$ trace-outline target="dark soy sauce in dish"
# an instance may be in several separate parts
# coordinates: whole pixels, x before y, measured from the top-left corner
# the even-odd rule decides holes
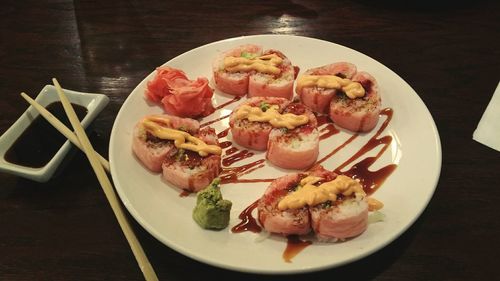
[[[60,133],[49,123],[42,116],[38,115],[33,121],[18,138],[7,151],[4,157],[6,161],[17,165],[38,168],[45,166],[62,146],[67,139]],[[54,102],[44,107],[69,128],[73,128],[72,127],[67,117],[61,102]],[[71,103],[80,121],[84,118],[88,111],[85,107]]]

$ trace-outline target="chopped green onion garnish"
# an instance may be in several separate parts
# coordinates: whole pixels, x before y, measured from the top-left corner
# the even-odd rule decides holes
[[[242,52],[240,56],[248,59],[252,59],[256,57],[256,54],[251,53],[247,52]]]
[[[269,104],[265,102],[261,102],[260,107],[260,109],[264,112],[266,112],[270,107],[270,105]]]

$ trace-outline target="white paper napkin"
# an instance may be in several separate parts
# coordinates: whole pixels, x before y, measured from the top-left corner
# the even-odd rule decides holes
[[[500,81],[490,101],[476,129],[473,134],[473,139],[481,143],[498,151],[500,151]]]

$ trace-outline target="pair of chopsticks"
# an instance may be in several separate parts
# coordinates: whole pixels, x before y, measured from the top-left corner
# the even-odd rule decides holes
[[[129,244],[143,274],[146,280],[158,280],[157,276],[132,229],[125,215],[125,213],[119,201],[112,185],[105,171],[109,171],[109,162],[94,150],[74,110],[57,80],[53,78],[53,83],[58,93],[61,102],[71,124],[75,131],[76,135],[54,116],[43,107],[24,93],[20,95],[27,100],[44,118],[79,148],[84,151],[89,161],[108,200],[122,230]]]

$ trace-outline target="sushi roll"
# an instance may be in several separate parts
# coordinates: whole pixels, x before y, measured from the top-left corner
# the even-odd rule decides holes
[[[297,115],[306,115],[310,119],[308,123],[299,126],[293,129],[281,128],[274,128],[270,133],[268,142],[266,158],[272,163],[280,168],[289,169],[295,169],[300,170],[309,168],[316,162],[319,152],[319,132],[317,128],[317,121],[315,115],[303,104],[294,102],[288,105],[285,109],[283,113],[291,113]]]
[[[328,200],[316,205],[309,207],[312,227],[319,241],[328,242],[333,242],[340,241],[357,236],[364,232],[367,228],[368,224],[368,201],[365,193],[359,182],[343,175],[339,175],[333,180],[327,183],[330,190],[335,189],[335,195]]]
[[[212,66],[214,81],[217,88],[223,92],[231,95],[242,96],[248,94],[248,97],[281,97],[291,100],[293,96],[293,85],[295,78],[295,70],[290,60],[281,52],[277,50],[267,50],[264,53],[261,46],[250,44],[246,44],[227,51],[218,56],[214,61]]]
[[[271,107],[276,107],[277,112],[282,112],[286,106],[290,103],[287,99],[281,98],[275,98],[253,97],[255,98],[250,98],[240,105],[231,113],[229,122],[232,138],[236,143],[247,148],[262,151],[266,151],[270,132],[273,128],[273,125],[268,122],[260,121],[252,121],[242,113],[247,113],[251,110],[254,110],[261,115]]]
[[[374,77],[366,72],[358,72],[355,65],[345,62],[339,62],[317,68],[314,68],[307,71],[297,79],[296,91],[302,102],[316,112],[325,114],[329,114],[330,118],[339,126],[345,129],[355,132],[367,132],[373,129],[377,124],[381,106],[381,98],[378,91],[378,84]]]
[[[278,73],[256,72],[249,77],[249,82],[248,97],[255,97],[259,96],[264,97],[279,97],[291,100],[293,96],[293,86],[295,79],[295,71],[293,66],[289,59],[281,52],[277,50],[268,50],[260,57],[267,57],[277,59],[281,59],[281,63],[278,65],[279,71]]]
[[[188,149],[184,149],[175,147],[169,153],[162,165],[162,175],[164,180],[180,188],[190,192],[197,192],[208,186],[219,174],[221,170],[221,158],[220,154],[209,154],[205,156],[202,156],[197,152]],[[208,145],[218,146],[217,136],[214,129],[209,127],[203,127],[195,136]]]
[[[311,230],[311,226],[308,208],[305,206],[301,208],[282,210],[278,208],[279,202],[288,194],[294,191],[301,179],[305,177],[305,174],[294,173],[284,176],[273,181],[259,200],[257,210],[258,208],[258,218],[259,222],[264,229],[269,232],[285,235],[293,235],[291,234],[301,235],[308,234]]]
[[[209,127],[201,129],[198,121],[188,118],[183,118],[167,115],[153,115],[144,117],[135,127],[132,148],[138,159],[149,169],[154,172],[162,172],[164,180],[182,189],[189,191],[198,191],[207,186],[214,178],[218,176],[221,170],[221,160],[220,155],[222,150],[218,144],[217,137],[214,129]]]
[[[318,165],[312,170],[306,173],[300,173],[290,174],[273,181],[259,201],[259,220],[262,226],[270,232],[286,234],[307,234],[306,230],[313,231],[319,241],[330,242],[340,241],[360,235],[367,229],[368,223],[369,202],[360,183],[352,178],[329,171]],[[306,226],[307,221],[310,225]]]
[[[153,172],[162,172],[162,164],[171,150],[175,147],[172,141],[159,138],[154,135],[144,127],[144,121],[149,120],[157,123],[162,126],[174,129],[178,129],[181,128],[187,132],[192,134],[198,131],[200,126],[198,121],[192,119],[166,115],[152,115],[146,117],[135,125],[133,132],[132,149],[135,155],[146,168]]]
[[[360,84],[364,91],[364,95],[355,98],[349,97],[344,93],[340,93],[334,96],[330,104],[329,116],[339,126],[348,130],[356,132],[367,132],[371,130],[377,125],[381,108],[381,98],[378,90],[378,86],[377,82],[373,76],[366,72],[358,72],[353,76],[352,81]]]
[[[225,64],[226,58],[245,58],[256,57],[262,54],[262,47],[257,45],[248,44],[246,45],[242,45],[222,53],[214,61],[212,65],[213,76],[216,87],[221,91],[227,94],[238,96],[245,96],[248,92],[249,77],[252,73],[248,71],[242,71],[228,70]]]
[[[337,89],[321,87],[318,85],[302,86],[298,84],[296,88],[296,92],[302,103],[309,107],[315,112],[325,114],[329,114],[330,104],[331,100],[339,90]],[[310,69],[305,72],[302,77],[306,75],[313,76],[318,76],[333,75],[342,78],[351,79],[356,74],[357,70],[356,65],[346,62],[338,62]]]

